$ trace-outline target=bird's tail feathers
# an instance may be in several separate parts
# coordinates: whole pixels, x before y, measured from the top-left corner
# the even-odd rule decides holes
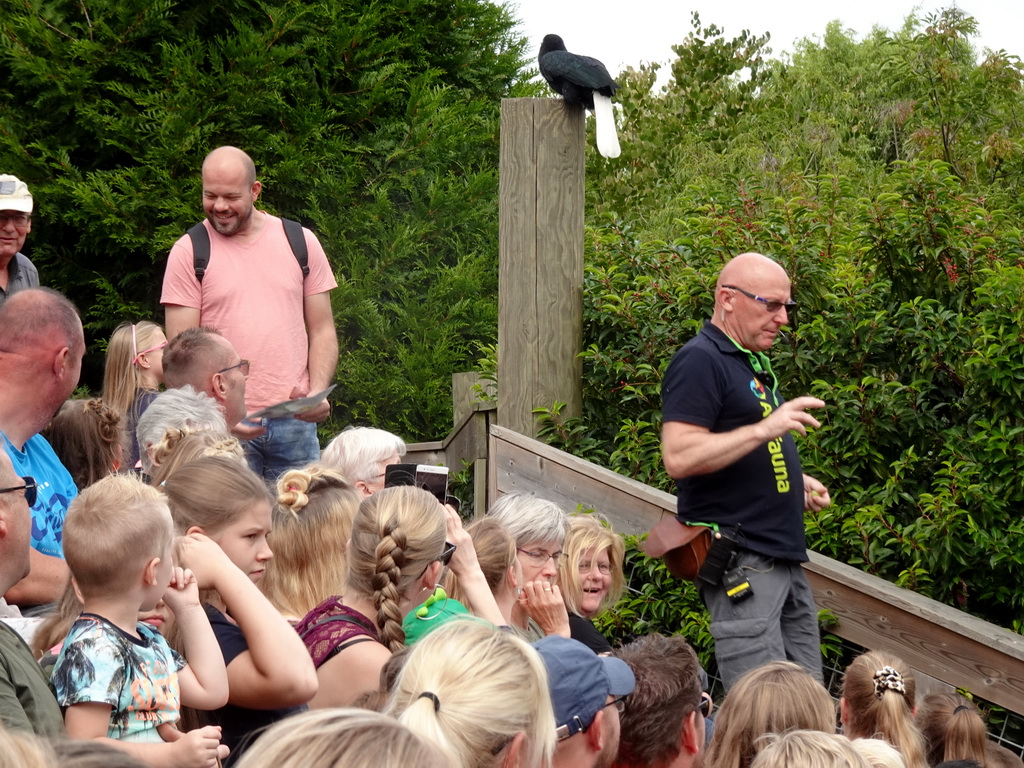
[[[621,153],[611,99],[595,91],[593,94],[596,129],[596,140],[599,153],[606,158],[617,158]]]

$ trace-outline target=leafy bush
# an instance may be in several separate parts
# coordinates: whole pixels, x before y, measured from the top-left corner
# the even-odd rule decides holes
[[[623,156],[610,164],[593,159],[584,294],[584,398],[582,418],[567,421],[556,406],[542,413],[547,439],[654,486],[672,488],[659,462],[660,385],[671,355],[709,318],[716,274],[729,258],[747,250],[771,254],[789,271],[799,308],[771,353],[786,396],[812,394],[826,401],[821,427],[799,441],[805,469],[831,487],[833,506],[805,518],[811,548],[1018,631],[1022,628],[1024,556],[1014,544],[1021,529],[1024,417],[1020,407],[1024,368],[1019,352],[1024,336],[1024,261],[1021,250],[1021,64],[1004,52],[978,60],[970,50],[973,21],[954,9],[907,23],[897,34],[874,33],[860,43],[832,25],[821,43],[804,41],[791,61],[764,64],[762,46],[723,39],[717,29],[698,29],[677,52],[692,67],[679,69],[661,97],[649,93],[653,71],[629,72],[623,79]],[[732,129],[707,138],[707,116],[680,109],[696,83],[728,91],[742,108],[726,114]],[[748,55],[760,87],[753,93],[736,77],[720,79],[722,62],[709,52],[732,50],[734,73]],[[993,166],[985,163],[997,146],[1005,152]]]
[[[500,97],[534,93],[526,79],[525,42],[505,8],[483,0],[401,0],[381,5],[339,0],[231,0],[216,4],[159,0],[56,1],[6,4],[0,45],[0,167],[28,181],[38,205],[28,249],[46,284],[63,290],[83,308],[91,349],[123,318],[162,317],[158,302],[165,255],[176,238],[201,217],[199,165],[208,150],[229,143],[245,148],[256,161],[267,210],[300,220],[318,232],[341,284],[333,300],[343,350],[334,399],[335,428],[355,420],[391,429],[411,439],[436,437],[450,426],[450,373],[469,368],[477,345],[495,338],[498,124]],[[84,381],[98,389],[103,361],[91,350]]]

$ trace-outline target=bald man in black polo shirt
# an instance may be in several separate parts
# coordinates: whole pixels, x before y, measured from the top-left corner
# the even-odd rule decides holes
[[[675,355],[664,377],[662,449],[666,469],[678,484],[678,517],[685,522],[714,524],[737,540],[737,550],[728,568],[749,590],[730,590],[729,585],[697,581],[701,596],[711,615],[719,671],[727,689],[747,670],[774,660],[790,659],[821,679],[821,661],[816,608],[801,564],[807,560],[803,510],[817,510],[831,504],[825,485],[803,473],[792,432],[806,434],[807,428],[820,425],[806,410],[825,406],[821,400],[804,396],[785,402],[766,353],[796,304],[791,300],[789,279],[781,265],[760,254],[748,253],[733,258],[723,269],[716,284],[714,315],[701,331]]]

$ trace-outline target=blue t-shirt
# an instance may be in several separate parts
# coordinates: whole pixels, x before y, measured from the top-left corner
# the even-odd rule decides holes
[[[31,510],[32,516],[31,546],[42,554],[63,558],[62,535],[64,520],[70,502],[77,496],[78,490],[70,474],[58,458],[49,444],[41,435],[37,434],[28,440],[19,452],[1,431],[0,437],[12,462],[16,474],[20,476],[32,476],[37,484],[37,499]]]
[[[51,683],[58,703],[62,708],[86,702],[106,703],[112,706],[107,736],[114,739],[145,741],[160,740],[155,729],[161,724],[178,722],[180,710],[178,672],[186,665],[181,656],[172,650],[159,632],[148,624],[140,623],[135,626],[140,638],[135,638],[99,615],[83,613],[73,624],[53,668]]]
[[[767,556],[802,562],[807,560],[803,508],[804,503],[802,469],[793,435],[788,433],[760,446],[728,466],[714,472],[677,479],[679,518],[688,522],[717,523],[733,530],[739,525],[739,543],[749,549]],[[723,331],[708,322],[697,336],[681,348],[670,363],[663,380],[663,420],[683,422],[707,428],[713,433],[721,433],[761,421],[784,403],[773,375],[758,362],[759,371],[752,367],[751,354],[738,348]]]

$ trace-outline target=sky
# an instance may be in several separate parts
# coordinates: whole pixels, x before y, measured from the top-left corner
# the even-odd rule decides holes
[[[513,15],[521,21],[521,32],[529,38],[532,51],[536,52],[545,33],[561,34],[569,51],[595,57],[604,63],[613,76],[627,67],[646,62],[670,63],[674,57],[671,46],[682,42],[691,30],[691,11],[698,11],[703,25],[716,24],[730,40],[746,28],[755,34],[771,32],[772,57],[793,49],[795,40],[823,35],[827,24],[837,18],[861,40],[876,25],[892,30],[900,29],[906,16],[915,11],[922,18],[952,4],[938,0],[924,3],[911,0],[859,0],[847,3],[800,0],[718,0],[572,0],[497,0],[513,8]],[[985,46],[1024,56],[1024,0],[961,0],[956,4],[979,22],[979,35],[973,42],[978,49]],[[660,83],[665,82],[666,68],[661,71]]]

